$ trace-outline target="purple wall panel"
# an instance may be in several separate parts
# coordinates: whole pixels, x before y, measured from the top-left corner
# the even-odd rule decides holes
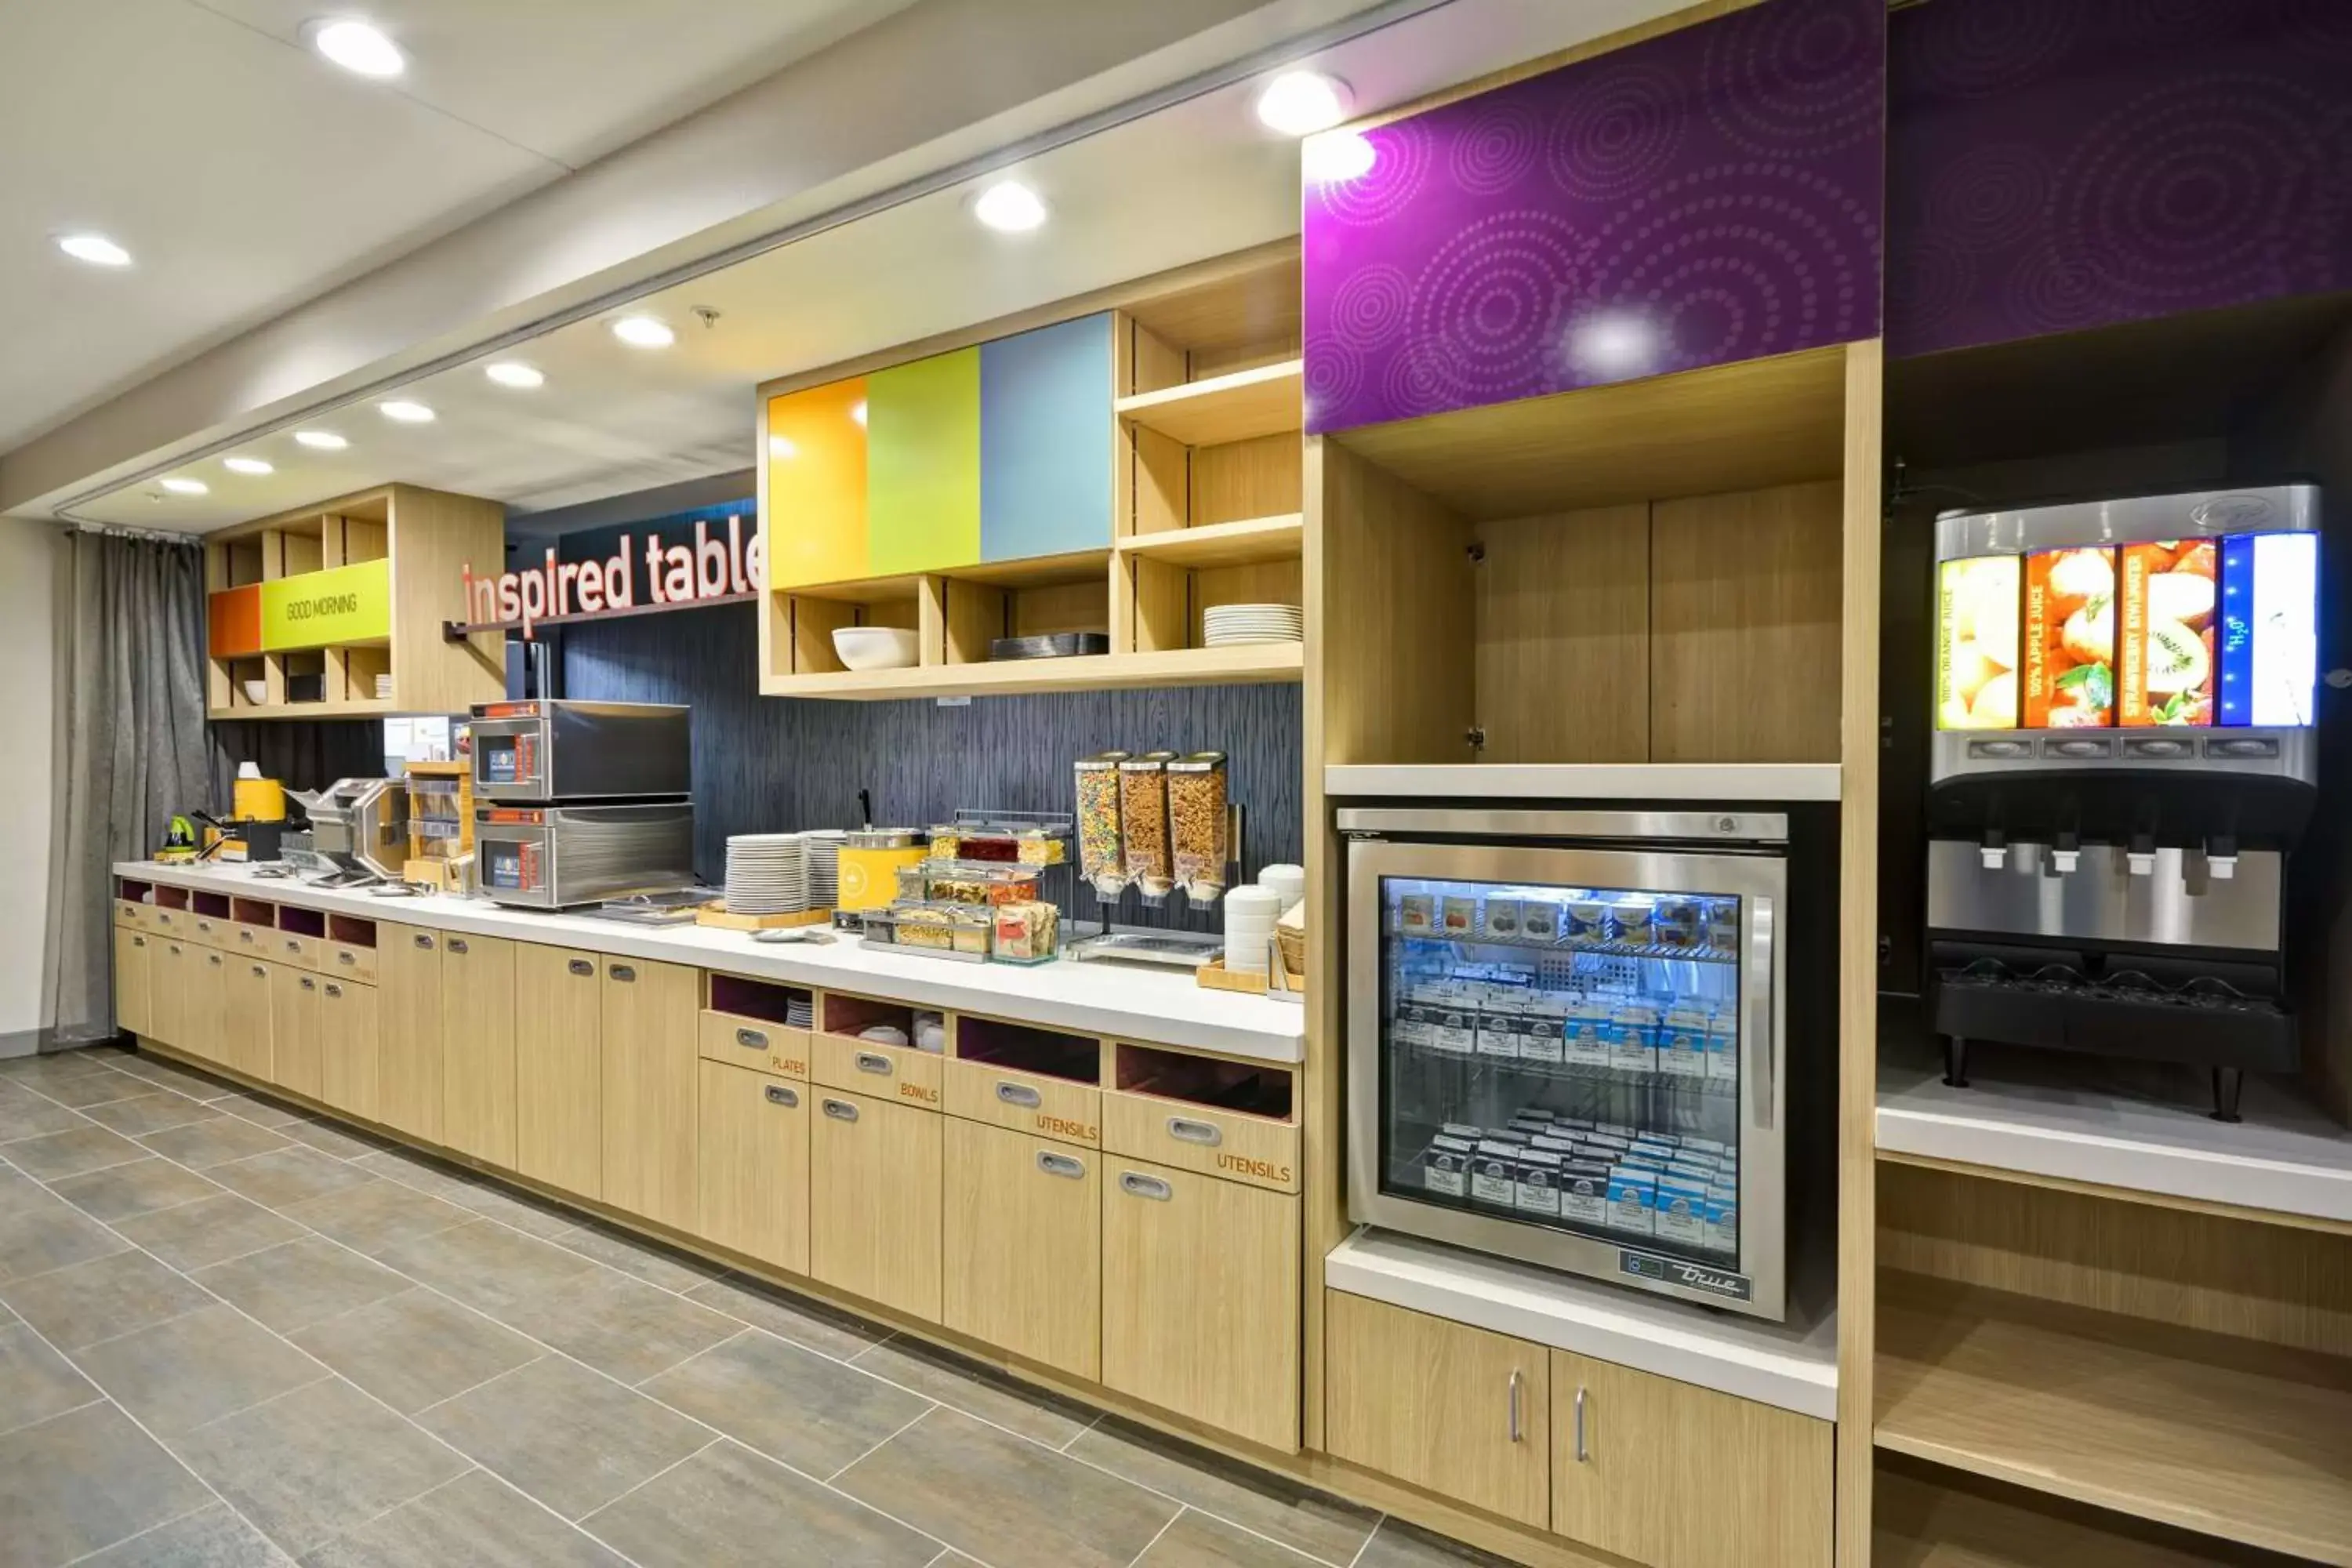
[[[1895,16],[1892,28],[1887,340],[1891,353],[1915,354],[2284,296],[2352,289],[2352,0],[1941,0]]]
[[[1696,26],[1364,132],[1374,161],[1358,178],[1307,183],[1304,220],[1307,428],[1330,430],[1872,337],[1879,329],[1886,12],[1884,0],[1772,0],[1728,17]]]

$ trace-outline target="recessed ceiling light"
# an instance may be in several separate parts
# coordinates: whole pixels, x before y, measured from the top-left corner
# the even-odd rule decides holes
[[[119,268],[130,265],[131,258],[128,251],[105,237],[89,233],[77,233],[60,237],[57,241],[58,248],[69,257],[97,266]]]
[[[504,386],[520,389],[537,388],[544,384],[544,374],[532,366],[518,362],[506,361],[489,363],[485,368],[485,374],[493,382]]]
[[[667,347],[675,342],[675,333],[667,324],[656,318],[645,315],[629,315],[614,321],[611,330],[616,338],[633,346],[650,348]]]
[[[1277,75],[1262,92],[1256,102],[1257,118],[1269,129],[1285,135],[1301,137],[1332,128],[1347,118],[1349,104],[1346,85],[1334,78],[1310,70],[1293,70]]]
[[[194,479],[174,476],[163,479],[160,482],[163,489],[175,494],[191,496],[206,494],[209,489],[204,482]]]
[[[322,430],[300,430],[294,434],[294,440],[301,446],[319,450],[342,450],[349,446],[347,439],[338,434]]]
[[[224,459],[224,467],[235,473],[250,476],[265,476],[274,472],[274,466],[267,460],[247,456],[233,456]]]
[[[850,410],[850,417],[862,427],[867,426],[868,407],[866,400],[861,399],[853,405]]]
[[[405,62],[403,53],[384,33],[366,22],[338,19],[317,26],[311,37],[312,45],[325,58],[355,74],[378,79],[395,77],[403,73]]]
[[[435,411],[429,406],[413,400],[396,399],[379,404],[380,411],[387,417],[401,423],[420,424],[430,422],[436,418]]]
[[[974,216],[985,226],[1002,232],[1025,232],[1042,226],[1048,216],[1046,205],[1034,190],[1018,181],[1005,180],[982,190],[973,205]]]
[[[781,459],[792,459],[798,456],[799,448],[792,439],[782,434],[772,434],[769,438],[769,449],[772,457]]]
[[[1302,170],[1306,178],[1318,184],[1339,184],[1360,178],[1371,171],[1377,161],[1377,150],[1368,137],[1357,132],[1341,132],[1308,137],[1302,144]]]

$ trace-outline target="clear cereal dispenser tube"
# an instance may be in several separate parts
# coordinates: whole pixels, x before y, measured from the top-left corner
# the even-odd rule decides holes
[[[1108,751],[1077,760],[1075,765],[1076,787],[1076,830],[1079,842],[1080,873],[1101,899],[1117,900],[1128,885],[1121,825],[1119,765],[1131,754],[1121,751]]]
[[[1147,900],[1163,899],[1176,886],[1170,844],[1168,800],[1168,763],[1177,759],[1173,752],[1155,751],[1130,757],[1118,764],[1120,824],[1127,879]]]
[[[1204,751],[1168,763],[1167,787],[1171,834],[1174,880],[1193,902],[1212,904],[1224,893],[1227,868],[1232,853],[1229,826],[1226,754]]]

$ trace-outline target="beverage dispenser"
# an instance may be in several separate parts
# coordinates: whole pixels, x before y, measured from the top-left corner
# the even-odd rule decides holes
[[[2283,958],[2284,864],[2315,802],[2318,491],[2302,485],[2116,500],[1938,517],[1936,725],[1930,764],[1927,934],[1928,1017],[1947,1046],[1947,1082],[1965,1088],[1969,1040],[2189,1063],[2212,1070],[2215,1117],[2233,1121],[2243,1071],[2293,1071],[2298,1050]]]

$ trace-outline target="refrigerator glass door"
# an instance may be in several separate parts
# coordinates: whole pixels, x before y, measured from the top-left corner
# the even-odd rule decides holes
[[[1784,1312],[1783,1089],[1778,1070],[1782,961],[1773,927],[1785,890],[1785,861],[1776,855],[1737,851],[1360,841],[1350,844],[1350,1207],[1354,1219],[1775,1319]]]

